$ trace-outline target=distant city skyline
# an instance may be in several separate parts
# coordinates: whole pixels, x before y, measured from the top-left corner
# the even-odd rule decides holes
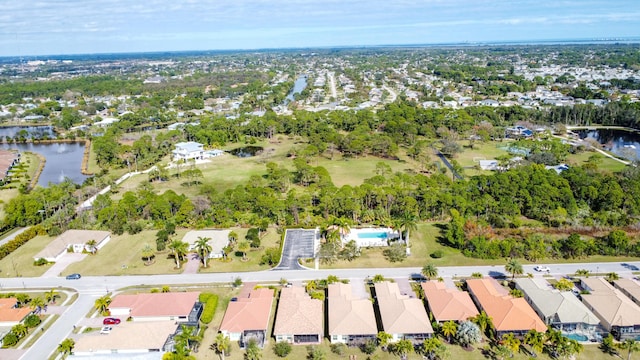
[[[640,1],[634,0],[404,0],[232,0],[148,0],[144,2],[132,0],[74,0],[52,1],[22,0],[4,2],[0,14],[0,56],[17,56],[203,50],[230,50],[420,44],[479,42],[521,42],[566,39],[602,39],[640,37]]]

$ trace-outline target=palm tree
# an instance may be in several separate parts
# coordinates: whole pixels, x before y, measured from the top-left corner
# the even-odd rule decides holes
[[[379,331],[381,332],[378,332],[377,337],[378,344],[381,348],[386,349],[386,348],[389,344],[392,338],[392,335],[383,331]]]
[[[502,342],[501,340],[502,345],[506,347],[510,350],[512,354],[514,354],[518,353],[519,349],[521,343],[519,339],[515,337],[514,333],[509,333],[502,336]]]
[[[183,242],[179,240],[173,240],[169,245],[168,247],[172,252],[176,262],[176,266],[179,270],[180,266],[180,262],[187,253],[188,251],[189,244],[185,242]]]
[[[535,353],[541,353],[544,347],[544,333],[539,332],[532,328],[526,335],[525,333],[524,340],[525,344],[529,345]]]
[[[105,295],[95,300],[94,307],[102,314],[106,314],[108,307],[110,304],[112,300],[110,296],[109,295]]]
[[[200,256],[203,261],[203,264],[206,269],[207,266],[207,259],[212,250],[211,244],[210,246],[208,242],[211,238],[203,237],[198,237],[195,243],[196,247],[196,250]]]
[[[498,345],[494,350],[494,355],[496,359],[504,360],[505,359],[513,355],[510,350],[506,346],[500,345]]]
[[[45,305],[45,301],[43,298],[39,297],[35,298],[34,297],[30,303],[30,307],[33,309],[43,308]]]
[[[145,259],[145,264],[150,264],[152,259],[154,258],[155,251],[153,249],[150,244],[145,244],[142,250],[142,258]]]
[[[230,338],[222,333],[218,333],[213,343],[210,348],[220,355],[221,360],[224,360],[226,355],[228,355],[228,352],[230,348],[231,343],[230,342]]]
[[[246,255],[247,251],[250,249],[250,245],[249,242],[245,241],[241,241],[238,245],[238,250],[243,253],[242,260],[246,261],[247,260]]]
[[[49,303],[55,302],[55,299],[59,297],[58,293],[59,294],[56,290],[52,288],[52,289],[45,293],[45,298],[48,304]]]
[[[414,350],[413,343],[409,340],[403,339],[393,344],[393,345],[390,350],[394,353],[398,355],[403,359],[406,359],[407,355]]]
[[[493,325],[492,322],[492,318],[486,314],[486,313],[483,309],[478,315],[471,319],[474,322],[479,326],[482,332],[486,334],[487,329],[491,329]]]
[[[561,340],[556,346],[555,350],[558,357],[565,359],[570,359],[583,350],[583,347],[578,341],[561,336]]]
[[[612,282],[616,280],[619,280],[619,275],[615,272],[611,272],[607,274],[605,278],[608,282]]]
[[[619,348],[628,351],[627,360],[630,360],[631,358],[632,353],[635,352],[640,351],[640,343],[634,339],[626,339],[626,340],[618,345]]]
[[[451,343],[451,337],[455,335],[457,332],[457,324],[453,321],[449,320],[451,321],[444,322],[441,327],[441,329],[442,335],[446,337],[448,342]]]
[[[66,358],[67,355],[71,353],[75,345],[75,341],[71,338],[67,338],[61,342],[58,346],[57,349],[58,353],[62,354],[63,358]]]
[[[255,339],[251,338],[248,343],[245,352],[245,359],[248,360],[260,360],[262,357],[262,353]]]
[[[432,278],[436,278],[438,275],[438,271],[437,267],[430,263],[427,263],[422,269],[422,275],[423,275],[429,280]]]
[[[443,347],[445,345],[436,337],[430,337],[432,338],[425,339],[423,342],[422,346],[422,350],[426,356],[429,360],[434,360],[436,359],[439,348]]]
[[[238,235],[235,231],[231,231],[228,235],[229,244],[234,246],[238,239]]]
[[[11,328],[11,332],[15,335],[20,339],[27,335],[28,333],[28,329],[26,325],[20,323],[15,325]]]
[[[519,261],[516,259],[510,259],[505,266],[505,271],[509,272],[508,273],[512,274],[512,281],[513,281],[516,275],[520,275],[523,274],[523,268]]]
[[[405,213],[400,219],[400,225],[403,230],[401,233],[402,235],[402,232],[406,232],[404,239],[406,246],[409,247],[409,235],[410,231],[414,231],[417,230],[417,226],[416,217],[414,214],[410,213]]]
[[[90,249],[89,251],[93,254],[95,254],[97,251],[96,244],[97,244],[96,240],[92,239],[88,241],[87,241],[85,245]]]

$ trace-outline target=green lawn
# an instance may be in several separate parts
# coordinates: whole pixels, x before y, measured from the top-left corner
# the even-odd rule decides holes
[[[51,266],[33,266],[34,261],[33,256],[43,249],[54,238],[47,236],[37,236],[20,247],[15,251],[0,261],[0,277],[35,277],[40,276]]]
[[[596,152],[585,151],[577,154],[571,154],[567,159],[567,164],[572,165],[579,166],[585,164],[589,158],[594,155],[598,155],[601,160],[598,165],[598,169],[603,171],[616,172],[622,170],[626,165],[620,162],[607,157]]]
[[[229,256],[227,260],[217,259],[212,259],[209,264],[209,267],[205,269],[201,267],[200,272],[240,272],[266,270],[270,268],[268,265],[259,265],[260,261],[265,249],[279,246],[281,237],[274,228],[269,228],[266,233],[261,238],[261,245],[259,249],[251,249],[247,254],[247,261],[242,261],[242,257],[241,253],[236,251],[235,253]],[[238,242],[243,241],[248,230],[247,228],[232,229],[237,233],[239,238]]]
[[[499,148],[509,144],[505,142],[489,142],[483,143],[475,141],[473,150],[468,147],[469,143],[468,141],[458,141],[463,150],[454,158],[462,167],[469,167],[478,165],[480,160],[492,160],[499,156],[509,154],[506,150]]]

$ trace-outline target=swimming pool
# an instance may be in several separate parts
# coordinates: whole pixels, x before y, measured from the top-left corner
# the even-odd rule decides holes
[[[570,339],[582,342],[588,341],[588,337],[584,335],[571,333],[573,334],[562,334],[566,337]]]
[[[389,237],[387,232],[385,231],[380,231],[378,232],[359,232],[357,235],[358,238],[363,239],[386,239]]]

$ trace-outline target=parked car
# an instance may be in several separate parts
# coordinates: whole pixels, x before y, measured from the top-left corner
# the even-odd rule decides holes
[[[68,280],[76,280],[81,278],[81,275],[78,273],[72,273],[74,274],[67,275],[66,278]]]
[[[113,318],[109,317],[103,320],[103,325],[115,325],[120,324],[121,320],[117,318]]]
[[[112,328],[113,327],[108,326],[104,326],[100,331],[100,334],[109,334],[111,332]]]
[[[550,268],[547,266],[538,265],[534,267],[534,270],[540,272],[550,272]]]

